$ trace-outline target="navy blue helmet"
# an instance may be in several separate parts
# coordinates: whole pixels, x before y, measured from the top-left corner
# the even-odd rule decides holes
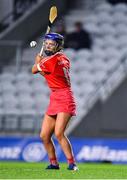
[[[61,35],[57,33],[49,33],[44,36],[44,40],[49,39],[50,39],[56,42],[58,47],[57,50],[58,51],[62,49],[64,44],[64,37]]]

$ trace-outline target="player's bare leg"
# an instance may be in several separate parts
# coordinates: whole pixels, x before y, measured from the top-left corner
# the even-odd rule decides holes
[[[55,128],[55,124],[56,118],[55,116],[48,116],[47,113],[44,117],[42,124],[42,126],[40,136],[43,141],[43,143],[45,147],[46,151],[47,149],[48,156],[50,160],[51,164],[56,165],[58,164],[55,151],[55,147],[51,137],[53,133]]]
[[[55,131],[55,135],[59,143],[60,144],[63,151],[67,159],[69,164],[75,164],[75,162],[72,148],[70,142],[65,134],[65,130],[71,117],[71,115],[67,113],[58,113],[56,120]]]

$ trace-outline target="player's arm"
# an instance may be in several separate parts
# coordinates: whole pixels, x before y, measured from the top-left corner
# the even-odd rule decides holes
[[[42,56],[38,55],[35,57],[35,63],[32,68],[32,72],[33,74],[40,73],[42,75],[44,75],[44,73],[40,67],[39,63],[41,62],[42,58]]]
[[[35,74],[39,72],[37,68],[37,65],[35,63],[32,68],[32,74]]]
[[[34,64],[32,68],[32,74],[40,73],[40,74],[44,76],[45,74],[45,72],[44,72],[40,69],[39,64]]]
[[[40,61],[40,57],[41,56],[37,55],[36,60],[36,62],[40,62],[36,64],[35,63],[32,69],[32,73],[35,74],[39,72],[42,76],[43,75],[53,73],[57,62],[57,58],[50,58],[50,59],[45,61],[41,61],[42,59]],[[45,74],[42,74],[43,73]]]
[[[38,54],[35,58],[35,64],[36,64],[40,63],[43,58],[43,57]]]

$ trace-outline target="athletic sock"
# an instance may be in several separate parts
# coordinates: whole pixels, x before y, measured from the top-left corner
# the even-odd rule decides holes
[[[58,165],[58,162],[56,158],[50,158],[50,163],[53,165]]]
[[[68,164],[75,164],[75,160],[73,156],[72,158],[68,159],[66,160],[68,160]]]

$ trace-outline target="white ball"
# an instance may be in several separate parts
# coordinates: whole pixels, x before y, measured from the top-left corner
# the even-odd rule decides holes
[[[31,41],[30,43],[30,47],[35,47],[37,44],[37,42],[35,41]]]
[[[75,166],[73,170],[76,171],[78,171],[79,170],[77,166]]]

